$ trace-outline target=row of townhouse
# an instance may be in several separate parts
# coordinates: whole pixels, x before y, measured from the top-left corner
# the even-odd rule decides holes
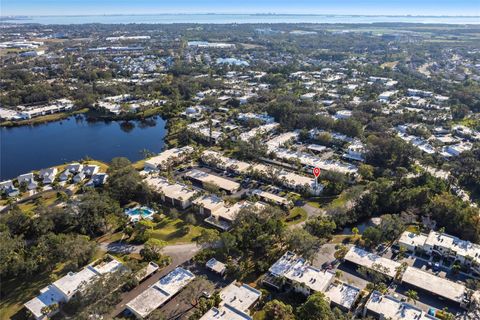
[[[407,231],[401,235],[398,241],[399,246],[404,248],[413,253],[416,252],[421,252],[432,256],[436,255],[451,260],[451,262],[458,262],[469,268],[478,275],[480,275],[480,245],[459,238],[448,234],[438,232],[431,230],[429,234],[415,233]]]
[[[238,213],[243,209],[248,208],[252,206],[259,210],[266,207],[266,204],[259,202],[241,201],[234,204],[228,204],[219,197],[212,195],[207,195],[201,196],[200,192],[188,186],[177,183],[172,183],[164,178],[149,175],[145,179],[146,183],[161,196],[162,201],[168,205],[184,210],[193,205],[198,214],[204,216],[207,223],[222,230],[229,230]],[[210,183],[217,183],[221,188],[230,190],[231,181],[217,176],[210,175],[228,181],[228,184],[223,184],[222,181],[212,180],[206,180]],[[205,173],[202,171],[194,170],[196,172]]]
[[[58,180],[60,183],[65,182],[69,179],[72,178],[73,183],[79,183],[90,177],[90,180],[84,185],[94,187],[99,186],[104,184],[109,176],[105,173],[99,173],[100,167],[96,165],[84,165],[77,163],[73,163],[66,165],[65,170],[58,175],[58,169],[54,167],[40,170],[37,177],[33,172],[20,175],[16,178],[18,185],[25,185],[27,190],[34,190],[38,188],[40,181],[44,185],[48,185],[53,183]],[[20,192],[12,180],[8,180],[0,182],[0,192],[5,194],[11,197],[19,195]]]
[[[391,279],[406,286],[425,293],[432,296],[437,297],[461,308],[467,308],[472,301],[470,296],[472,292],[463,284],[451,281],[428,272],[411,266],[405,266],[395,261],[381,257],[358,247],[354,246],[348,252],[344,258],[346,262],[356,266],[360,266],[377,271],[387,276]]]
[[[323,189],[323,186],[315,181],[315,179],[284,170],[277,170],[273,167],[261,164],[253,164],[226,157],[222,154],[215,151],[207,150],[202,153],[201,158],[204,163],[222,170],[229,170],[237,174],[243,174],[253,176],[261,176],[267,179],[274,180],[273,182],[284,187],[294,190],[300,190],[304,188],[308,193],[315,195],[320,194]]]
[[[194,148],[190,146],[184,146],[186,147],[168,149],[160,153],[156,156],[150,158],[145,161],[144,166],[145,171],[159,170],[164,170],[169,166],[177,164],[181,162],[189,155],[194,152]]]
[[[41,106],[31,107],[17,106],[18,111],[7,109],[0,109],[0,119],[9,120],[18,120],[29,119],[50,114],[67,111],[73,109],[74,105],[72,101],[68,99],[57,99],[53,104]]]
[[[305,295],[309,295],[318,292],[322,292],[330,302],[332,306],[336,306],[342,310],[347,311],[351,310],[359,296],[361,289],[335,279],[335,274],[329,270],[321,270],[312,266],[304,259],[291,252],[287,251],[283,256],[270,267],[268,272],[263,279],[263,283],[278,290],[282,290],[287,288]]]

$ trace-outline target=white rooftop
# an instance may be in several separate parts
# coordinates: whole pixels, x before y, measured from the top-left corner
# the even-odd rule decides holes
[[[427,236],[423,234],[418,233],[418,234],[412,232],[406,231],[401,234],[401,235],[398,241],[400,243],[398,244],[403,244],[416,247],[423,247],[427,238]]]
[[[247,314],[227,304],[225,304],[219,308],[215,308],[210,309],[207,313],[200,318],[200,320],[252,320],[252,318]]]
[[[347,309],[351,308],[356,300],[360,292],[360,289],[350,285],[343,283],[332,283],[325,292],[325,296],[330,299],[330,301]]]
[[[372,268],[372,265],[381,265],[389,269],[384,273],[393,278],[396,274],[396,268],[400,266],[400,263],[392,260],[381,257],[377,255],[364,250],[358,247],[354,246],[346,253],[345,260],[355,263],[355,264],[369,268]]]
[[[433,320],[438,318],[430,316],[424,312],[422,310],[407,303],[402,302],[390,296],[385,296],[378,292],[379,291],[374,291],[365,306],[366,309],[371,311],[379,315],[383,316],[382,318],[386,319],[399,320]]]
[[[261,292],[247,285],[248,284],[239,285],[234,281],[220,292],[220,296],[222,300],[220,304],[221,306],[227,304],[239,310],[244,312],[248,312],[249,308],[260,298]]]
[[[448,248],[456,253],[457,255],[465,257],[468,256],[472,257],[475,262],[480,263],[480,245],[473,243],[469,241],[463,240],[456,237],[448,234],[431,231],[428,236],[425,242],[426,245]]]
[[[187,270],[178,267],[172,271],[153,285],[132,300],[126,305],[128,309],[143,318],[147,316],[152,312],[159,307],[176,294],[195,278],[193,274]]]
[[[464,285],[445,279],[429,273],[425,271],[412,267],[407,267],[404,273],[402,278],[402,282],[412,285],[421,289],[432,293],[444,298],[460,303],[463,301],[466,289]]]
[[[335,276],[332,272],[328,271],[323,271],[318,269],[311,266],[303,259],[299,259],[296,264],[285,273],[285,277],[290,280],[303,284],[312,290],[316,292],[324,292],[333,280]]]

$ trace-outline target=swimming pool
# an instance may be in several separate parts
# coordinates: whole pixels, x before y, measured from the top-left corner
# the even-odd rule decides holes
[[[140,220],[141,219],[152,219],[153,215],[155,212],[151,209],[147,207],[134,207],[136,208],[129,209],[124,212],[129,216],[129,217],[131,221],[135,222]]]

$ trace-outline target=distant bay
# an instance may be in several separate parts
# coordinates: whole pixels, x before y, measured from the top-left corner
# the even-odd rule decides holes
[[[272,24],[279,23],[308,23],[331,24],[352,24],[389,23],[413,23],[436,24],[480,24],[480,16],[406,16],[354,15],[322,15],[288,14],[146,14],[142,15],[84,15],[62,16],[32,16],[12,18],[13,17],[1,17],[0,22],[17,23],[56,24],[64,25],[73,24],[99,23],[104,24],[129,24],[133,23],[142,24],[163,24],[186,23],[209,24],[229,24],[236,23],[240,24],[253,23],[268,23]]]

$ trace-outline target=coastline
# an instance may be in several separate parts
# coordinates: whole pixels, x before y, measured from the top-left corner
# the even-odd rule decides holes
[[[157,115],[161,115],[162,109],[161,107],[155,107],[138,113],[132,114],[117,115],[105,114],[101,114],[93,112],[88,108],[84,108],[70,112],[61,112],[37,117],[30,119],[21,120],[17,121],[6,121],[0,122],[0,127],[17,127],[24,126],[41,124],[58,121],[62,120],[75,115],[84,114],[88,114],[88,118],[92,120],[124,121],[135,120],[140,120],[148,118]]]

